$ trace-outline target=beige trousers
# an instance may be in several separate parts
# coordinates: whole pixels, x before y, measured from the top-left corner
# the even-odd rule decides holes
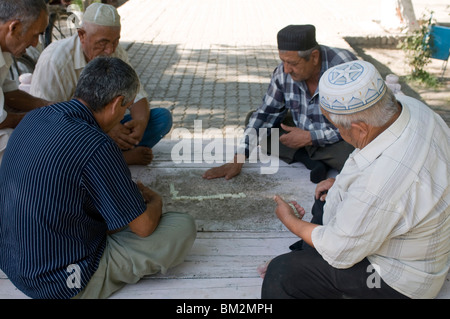
[[[95,299],[100,298],[107,298],[127,284],[137,283],[143,276],[159,273],[164,273],[170,268],[182,263],[189,252],[196,237],[196,228],[194,219],[189,215],[185,213],[168,212],[163,214],[160,223],[155,231],[149,236],[145,238],[138,237],[127,227],[119,232],[107,236],[107,243],[98,268],[86,286],[75,298]]]

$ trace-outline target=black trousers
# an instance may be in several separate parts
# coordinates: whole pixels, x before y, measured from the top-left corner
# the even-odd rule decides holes
[[[347,269],[338,269],[329,265],[315,249],[302,242],[298,242],[292,246],[293,251],[275,258],[270,262],[263,281],[261,297],[265,299],[339,299],[352,298],[369,299],[373,298],[382,299],[403,299],[407,297],[393,289],[382,280],[370,263],[367,258]],[[321,225],[324,203],[317,200],[313,207],[313,222]]]

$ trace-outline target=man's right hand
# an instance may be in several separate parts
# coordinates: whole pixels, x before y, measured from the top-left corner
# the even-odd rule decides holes
[[[201,176],[205,179],[211,179],[220,178],[224,177],[227,181],[228,180],[240,174],[241,171],[244,164],[245,158],[243,155],[235,155],[233,162],[227,163],[221,166],[212,168],[208,170]]]
[[[162,207],[163,205],[161,196],[149,188],[145,186],[140,182],[137,182],[137,185],[142,194],[147,206],[145,211],[139,216],[129,223],[129,227],[131,231],[140,237],[146,237],[153,233],[153,232],[157,227],[159,223],[162,213]]]
[[[335,178],[329,178],[327,179],[322,181],[317,184],[315,192],[315,198],[320,200],[321,201],[325,201],[325,199],[327,195],[328,190],[332,187],[335,181]]]
[[[26,114],[24,113],[14,113],[8,112],[7,116],[4,121],[0,123],[0,129],[11,128],[16,128],[16,127],[20,122]]]

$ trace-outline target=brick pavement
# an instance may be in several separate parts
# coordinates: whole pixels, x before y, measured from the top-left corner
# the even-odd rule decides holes
[[[338,5],[334,0],[318,0],[310,3],[299,0],[208,0],[129,0],[119,8],[122,19],[122,44],[127,47],[131,62],[135,67],[148,94],[151,105],[167,107],[173,112],[174,128],[180,127],[192,129],[195,120],[202,120],[203,128],[217,128],[223,131],[231,127],[241,130],[247,113],[258,106],[267,87],[272,71],[279,62],[276,46],[276,32],[290,23],[301,24],[310,23],[316,25],[318,41],[323,44],[351,49],[344,37],[354,37],[378,40],[393,35],[383,29],[376,21],[381,15],[380,0],[355,4],[352,0],[341,0]],[[445,12],[445,0],[416,0],[416,11],[422,11],[426,5],[431,4],[436,12]]]

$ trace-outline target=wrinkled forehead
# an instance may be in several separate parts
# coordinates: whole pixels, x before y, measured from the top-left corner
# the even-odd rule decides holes
[[[116,38],[120,37],[121,27],[119,26],[103,26],[95,24],[89,23],[84,23],[82,27],[82,28],[86,33],[89,36],[101,37],[110,38]]]

